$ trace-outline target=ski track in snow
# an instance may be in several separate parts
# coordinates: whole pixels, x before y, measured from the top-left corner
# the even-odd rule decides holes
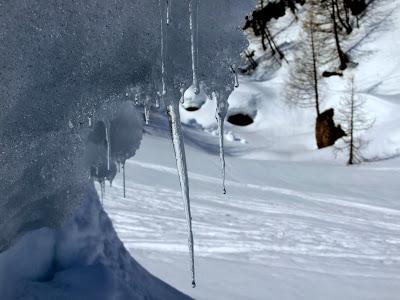
[[[400,210],[376,205],[367,204],[357,197],[341,197],[337,195],[300,191],[293,189],[264,186],[227,180],[228,195],[224,196],[217,193],[220,183],[220,178],[201,174],[197,172],[189,172],[191,187],[193,226],[195,238],[195,256],[233,261],[238,261],[303,270],[326,274],[336,274],[347,276],[400,279]],[[187,255],[185,221],[179,186],[173,187],[163,183],[165,179],[176,178],[176,169],[170,166],[154,164],[133,159],[127,162],[127,198],[123,199],[121,180],[118,175],[112,188],[107,189],[104,204],[114,223],[116,229],[128,250],[133,254],[138,251],[157,253],[180,253]],[[156,182],[140,183],[134,178],[145,171],[150,173],[152,178],[158,178]],[[204,185],[210,186],[209,190],[196,186]]]

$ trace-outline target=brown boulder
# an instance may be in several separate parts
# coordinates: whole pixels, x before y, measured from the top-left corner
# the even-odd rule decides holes
[[[336,126],[333,119],[334,114],[334,110],[335,109],[331,108],[326,110],[319,115],[316,120],[316,127],[315,132],[318,149],[324,148],[333,145],[337,140],[346,135],[346,134],[342,129],[340,125]]]

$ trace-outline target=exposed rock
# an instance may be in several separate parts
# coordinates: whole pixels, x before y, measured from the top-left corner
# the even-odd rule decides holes
[[[346,134],[342,129],[340,125],[336,126],[333,119],[334,114],[334,110],[335,109],[331,108],[326,110],[319,115],[316,120],[316,130],[315,130],[317,145],[319,149],[331,146],[339,139],[344,136],[346,136]]]

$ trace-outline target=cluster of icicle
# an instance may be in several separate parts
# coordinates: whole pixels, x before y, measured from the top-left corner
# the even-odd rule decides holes
[[[132,87],[127,91],[127,95],[133,96],[135,105],[143,107],[145,120],[146,124],[149,124],[152,110],[159,109],[162,105],[166,112],[168,117],[173,147],[175,155],[181,190],[187,222],[188,238],[188,244],[190,255],[190,263],[192,279],[192,286],[196,287],[194,256],[194,247],[190,201],[188,175],[184,143],[179,111],[179,104],[185,101],[184,96],[185,88],[182,84],[179,88],[179,94],[170,90],[177,87],[172,87],[168,82],[167,76],[168,70],[167,66],[168,40],[169,27],[173,21],[171,17],[171,13],[173,6],[173,0],[159,0],[159,7],[161,18],[160,23],[161,75],[160,91],[152,94],[147,93],[139,87]],[[212,90],[209,94],[210,98],[217,102],[216,117],[219,133],[220,155],[222,179],[222,189],[224,194],[226,193],[225,182],[224,132],[224,123],[228,110],[228,97],[232,89],[239,86],[236,66],[232,65],[226,68],[226,76],[232,78],[226,82],[232,83],[230,88],[225,88],[223,83],[223,90]],[[199,8],[199,0],[189,0],[188,5],[191,51],[192,85],[195,94],[198,95],[200,91],[199,64],[199,26],[198,22]],[[110,144],[110,126],[109,122],[105,122],[105,132],[107,147],[107,170],[110,171],[110,157],[111,153]],[[118,171],[122,168],[123,178],[123,191],[124,197],[126,196],[125,187],[125,161],[118,162]],[[104,180],[100,180],[102,197],[104,193],[104,185],[105,177]],[[88,120],[91,126],[92,119]]]

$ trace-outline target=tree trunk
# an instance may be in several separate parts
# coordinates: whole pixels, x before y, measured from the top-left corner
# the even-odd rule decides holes
[[[317,116],[321,115],[320,114],[319,101],[318,80],[318,74],[316,56],[315,50],[314,35],[312,24],[310,24],[311,47],[312,49],[313,69],[314,86],[315,98],[315,105]]]
[[[354,163],[354,91],[352,86],[351,105],[351,109],[350,128],[350,136],[349,155],[349,159],[348,164],[351,165]]]
[[[347,67],[348,59],[346,55],[342,50],[340,44],[339,36],[338,31],[336,17],[336,12],[335,7],[334,0],[331,0],[331,5],[332,9],[331,16],[333,24],[333,28],[335,40],[336,47],[337,49],[338,55],[340,62],[340,67],[339,65],[340,70],[345,70]]]

